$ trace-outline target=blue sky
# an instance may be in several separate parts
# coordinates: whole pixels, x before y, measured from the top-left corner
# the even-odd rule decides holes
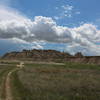
[[[16,3],[14,4],[12,3],[11,5],[12,7],[17,9],[27,16],[31,18],[32,20],[34,17],[35,16],[45,16],[50,17],[59,16],[59,14],[64,10],[60,8],[62,7],[60,6],[64,6],[68,5],[73,7],[72,12],[72,16],[71,18],[65,17],[57,21],[58,24],[63,25],[69,25],[71,27],[75,27],[73,26],[78,25],[82,22],[86,23],[87,22],[92,23],[96,23],[96,20],[100,18],[100,0],[16,0],[12,1],[12,2]],[[80,14],[75,14],[75,12],[80,12]],[[58,9],[55,8],[58,7]]]
[[[73,54],[80,51],[85,55],[100,55],[100,4],[100,0],[0,0],[0,9],[1,7],[0,14],[0,25],[2,25],[0,28],[0,53],[1,55],[8,51],[37,48],[42,49],[57,49],[57,50],[69,52]],[[36,24],[38,26],[35,26],[35,22]],[[12,25],[12,27],[9,26]]]

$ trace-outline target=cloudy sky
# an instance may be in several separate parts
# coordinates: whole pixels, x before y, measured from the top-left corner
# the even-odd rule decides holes
[[[81,52],[85,55],[100,55],[100,0],[0,0],[0,55],[4,54],[5,52],[14,51],[18,51],[24,49],[34,49],[32,48],[39,49],[54,49],[62,51],[65,51],[70,53],[73,54],[77,52]]]

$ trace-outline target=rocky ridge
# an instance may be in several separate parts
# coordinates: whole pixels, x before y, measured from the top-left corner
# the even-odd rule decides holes
[[[81,52],[76,53],[74,56],[69,54],[69,53],[57,51],[55,50],[40,50],[35,49],[31,50],[24,50],[20,52],[13,52],[7,53],[1,58],[3,59],[7,59],[20,60],[24,60],[39,61],[49,61],[47,62],[51,61],[62,62],[62,61],[65,62],[71,62],[86,63],[91,63],[95,64],[93,63],[98,64],[100,64],[100,56],[83,56]]]

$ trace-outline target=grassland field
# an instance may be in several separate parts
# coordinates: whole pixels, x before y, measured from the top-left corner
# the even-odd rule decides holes
[[[25,62],[24,66],[23,68],[19,68],[11,73],[10,78],[10,88],[12,96],[12,100],[100,100],[100,65],[88,64],[70,63],[62,63],[64,64],[54,63],[31,63]],[[16,65],[20,62],[14,62],[2,61],[0,65],[0,100],[7,100],[6,93],[7,92],[6,89],[5,84],[7,76],[9,72],[16,68]]]

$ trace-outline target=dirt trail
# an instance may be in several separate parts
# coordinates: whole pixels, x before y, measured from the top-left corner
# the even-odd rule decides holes
[[[11,74],[17,70],[19,68],[14,68],[16,69],[11,70],[8,74],[6,78],[5,85],[6,97],[6,99],[4,100],[13,100],[12,97],[11,88],[10,84],[10,80]]]
[[[19,67],[20,66],[19,68],[17,64],[17,67],[10,71],[7,76],[6,78],[5,85],[6,98],[5,100],[13,100],[11,88],[11,79],[10,79],[13,72],[16,72],[14,71],[18,70],[24,66],[20,63]]]

